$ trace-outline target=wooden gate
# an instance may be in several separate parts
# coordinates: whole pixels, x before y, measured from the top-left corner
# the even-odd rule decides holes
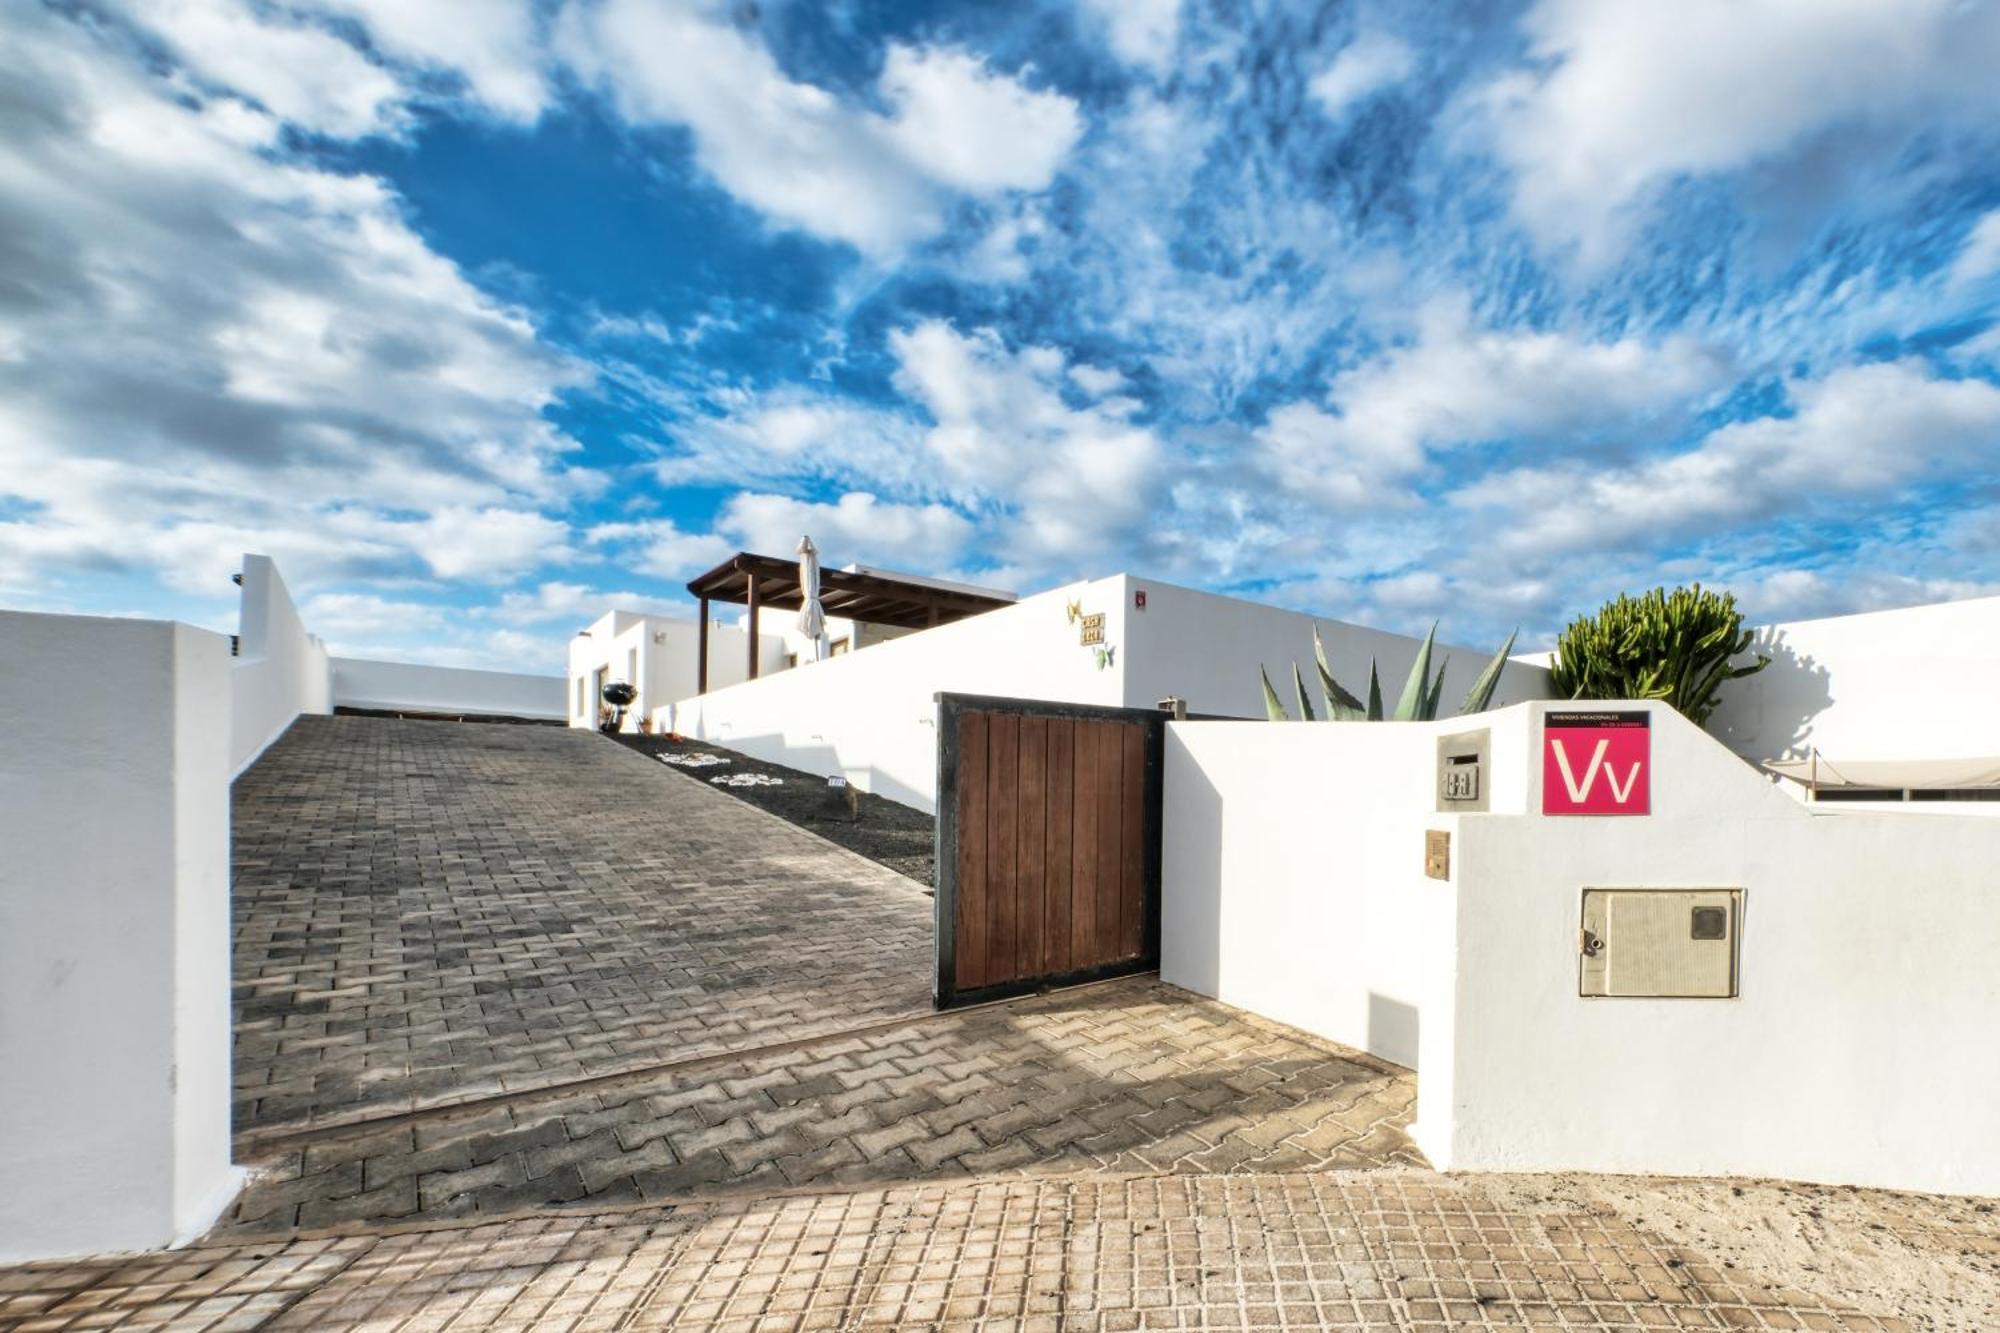
[[[936,876],[936,1004],[940,1009],[1148,969],[1158,966],[1162,747],[1165,715],[1156,711],[946,694],[938,695],[939,765]]]

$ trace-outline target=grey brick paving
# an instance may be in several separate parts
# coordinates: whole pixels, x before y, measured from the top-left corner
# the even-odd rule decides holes
[[[304,717],[234,786],[236,1117],[238,1131],[353,1121],[737,1049],[927,1010],[932,908],[918,885],[594,734],[543,727]]]
[[[1135,979],[805,1043],[674,1073],[627,1079],[582,1095],[568,1089],[390,1127],[359,1127],[253,1162],[266,1172],[239,1198],[227,1225],[242,1232],[318,1227],[374,1215],[384,1220],[506,1212],[526,1206],[592,1207],[604,1198],[681,1198],[711,1193],[963,1176],[1101,1171],[1232,1172],[1421,1164],[1404,1131],[1414,1103],[1414,1076],[1155,981]]]
[[[908,885],[751,810],[637,761],[589,736],[499,728],[308,720],[239,786],[239,1042],[253,1142],[311,1123],[266,1158],[225,1232],[188,1251],[0,1268],[0,1330],[501,1329],[1570,1329],[1723,1328],[1877,1330],[2000,1327],[2000,1215],[1989,1202],[1746,1182],[1595,1182],[1593,1177],[1442,1177],[1408,1164],[1412,1076],[1155,982],[1135,980],[952,1015],[920,1017],[929,907]],[[578,1085],[573,1079],[678,1060],[689,1063]]]
[[[205,1247],[174,1253],[0,1270],[0,1330],[155,1329],[186,1333],[257,1329],[508,1330],[986,1329],[1090,1332],[1133,1328],[1398,1330],[1728,1328],[1902,1331],[1917,1326],[1878,1297],[1849,1298],[1843,1277],[1816,1264],[1772,1269],[1733,1261],[1618,1215],[1553,1204],[1532,1209],[1509,1204],[1496,1183],[1410,1170],[1322,1174],[1036,1179],[939,1184],[521,1218],[470,1225]],[[1962,1200],[1802,1189],[1795,1207],[1845,1218],[1842,1238],[1880,1234],[1932,1260],[1950,1295],[1904,1291],[1905,1303],[1955,1312],[1925,1327],[1990,1328],[1999,1284],[1981,1264],[2000,1252],[2000,1217]]]

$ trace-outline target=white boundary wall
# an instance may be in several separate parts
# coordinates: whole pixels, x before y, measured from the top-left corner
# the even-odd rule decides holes
[[[322,641],[308,632],[275,563],[263,555],[243,556],[237,654],[228,676],[230,779],[240,776],[302,713],[329,714],[338,706],[379,710],[476,714],[559,720],[567,715],[562,677],[330,657]]]
[[[1369,662],[1376,661],[1387,708],[1393,708],[1419,647],[1417,638],[1123,574],[1119,601],[1125,670],[1124,699],[1129,706],[1150,706],[1169,694],[1187,699],[1195,712],[1260,719],[1266,717],[1257,668],[1264,665],[1288,712],[1296,713],[1291,673],[1294,662],[1302,672],[1316,717],[1325,715],[1312,657],[1312,629],[1319,627],[1337,681],[1359,697],[1366,698]],[[1440,642],[1434,649],[1433,668],[1447,668],[1440,710],[1453,713],[1501,642],[1475,648]],[[1514,661],[1504,670],[1493,706],[1548,696],[1548,673],[1542,665]],[[1146,608],[1136,607],[1136,593],[1146,594]]]
[[[1311,665],[1313,626],[1318,624],[1343,685],[1364,693],[1370,654],[1376,655],[1391,704],[1418,650],[1414,639],[1123,574],[1046,591],[1001,609],[653,710],[655,725],[810,772],[843,776],[859,787],[925,810],[934,809],[936,769],[935,694],[951,692],[1147,708],[1171,693],[1188,700],[1191,711],[1263,717],[1258,668],[1265,665],[1289,705],[1291,662],[1302,665],[1316,710],[1321,707]],[[1461,698],[1493,652],[1440,645],[1450,660],[1444,693],[1448,706]],[[1510,664],[1497,699],[1503,701],[1545,695],[1548,673],[1538,666]],[[1102,667],[1067,612],[1073,602],[1083,614],[1104,613],[1109,660]]]
[[[0,1262],[157,1247],[193,1238],[222,1213],[241,1182],[230,1160],[229,652],[223,636],[168,622],[0,613],[0,968]],[[74,677],[81,661],[113,708],[81,705],[50,687]]]
[[[282,578],[270,558],[247,553],[243,558],[237,656],[230,670],[229,689],[231,705],[228,726],[231,778],[244,772],[302,713],[326,714],[333,709],[328,655],[321,641],[307,632]]]
[[[1775,625],[1756,630],[1754,650],[1774,657],[1772,664],[1760,673],[1728,684],[1708,729],[1739,753],[1758,760],[1802,755],[1815,746],[1829,761],[1987,758],[2000,754],[2000,692],[1992,687],[2000,666],[2000,596]]]
[[[332,701],[335,706],[387,711],[482,715],[554,720],[565,719],[564,682],[561,677],[346,658],[332,658]]]
[[[1548,705],[1531,704],[1491,713],[1491,814],[1433,814],[1435,737],[1464,723],[1274,726],[1183,722],[1169,727],[1163,932],[1164,979],[1409,1064],[1408,1005],[1417,1009],[1418,1143],[1439,1168],[1765,1176],[1942,1192],[2000,1193],[2000,1148],[1991,1131],[2000,1092],[1999,912],[1994,911],[1992,867],[2000,864],[2000,822],[1978,818],[1814,811],[1792,800],[1667,707],[1652,711],[1652,815],[1633,817],[1540,817],[1540,715]],[[1583,999],[1577,995],[1579,902],[1583,887],[1742,887],[1740,998],[1730,1000]],[[1422,878],[1423,831],[1452,833],[1451,880]]]
[[[1122,702],[1120,674],[1096,668],[1095,658],[1076,645],[1077,628],[1066,620],[1065,602],[1100,586],[1093,583],[1045,592],[1022,603],[678,702],[654,713],[655,725],[813,773],[842,776],[859,788],[926,810],[934,808],[936,765],[935,694],[945,691],[1019,696],[1116,705]]]
[[[627,716],[625,730],[636,733],[640,716],[652,716],[673,701],[696,694],[700,622],[688,618],[613,610],[569,641],[565,713],[571,726],[595,730],[599,703],[593,684],[597,671],[603,669],[605,682],[626,681],[640,691]],[[711,687],[721,689],[748,680],[747,630],[711,619],[709,651]],[[786,636],[759,630],[759,671],[767,677],[787,669]],[[767,614],[768,624],[790,618],[793,613],[775,612]]]

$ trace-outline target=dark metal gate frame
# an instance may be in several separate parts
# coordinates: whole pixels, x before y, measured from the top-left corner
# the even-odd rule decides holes
[[[946,1009],[1156,970],[1159,966],[1164,728],[1169,716],[1158,709],[1100,706],[995,696],[937,693],[938,758],[934,914],[935,966],[933,989],[935,1008]],[[1143,936],[1140,956],[1104,965],[962,990],[955,987],[958,821],[959,717],[969,710],[1061,719],[1139,723],[1145,726],[1142,767],[1147,830],[1143,842]]]

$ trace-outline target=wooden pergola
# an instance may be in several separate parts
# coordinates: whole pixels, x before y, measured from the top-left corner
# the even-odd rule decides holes
[[[1009,598],[869,573],[824,568],[820,571],[819,596],[825,615],[863,623],[921,630],[1013,604]],[[748,606],[747,675],[758,679],[759,613],[764,607],[796,611],[804,604],[798,561],[742,552],[687,583],[688,592],[699,600],[697,693],[707,693],[708,677],[710,602]]]

